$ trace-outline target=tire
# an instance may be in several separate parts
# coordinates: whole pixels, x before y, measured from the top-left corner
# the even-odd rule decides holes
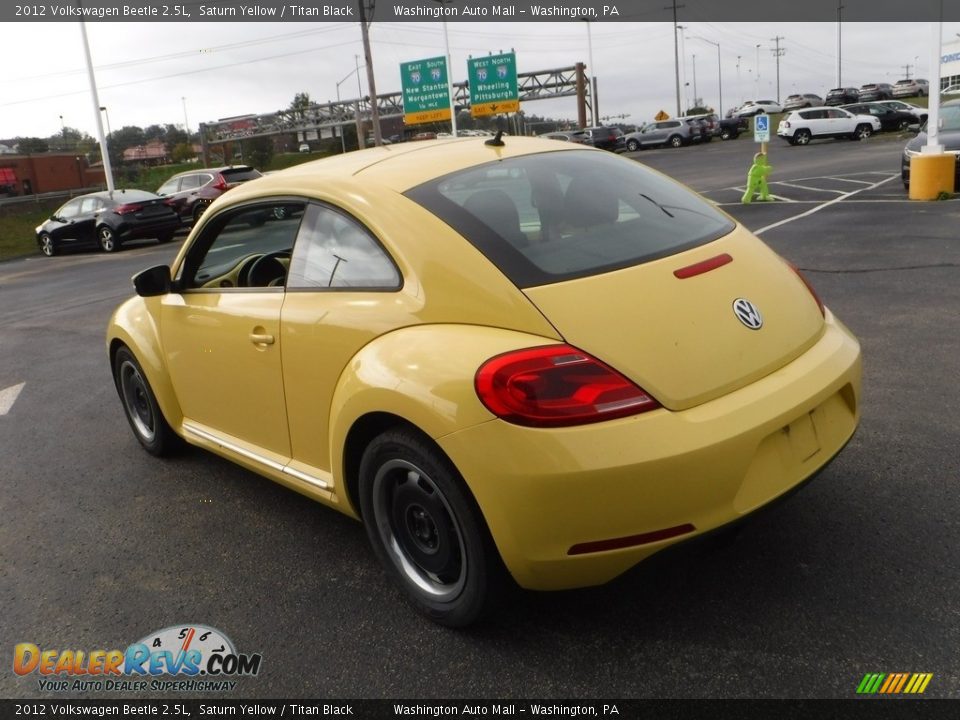
[[[628,151],[633,152],[639,151],[641,147],[639,142],[635,139],[631,139],[626,142],[626,147]]]
[[[450,627],[463,627],[474,622],[490,610],[503,591],[505,572],[480,511],[452,463],[427,440],[412,430],[399,428],[385,432],[372,441],[365,451],[360,465],[359,489],[362,517],[373,550],[393,581],[399,585],[417,610],[435,622]]]
[[[183,444],[173,431],[165,419],[140,364],[126,346],[120,348],[114,356],[113,373],[116,387],[127,419],[136,438],[148,452],[158,457],[169,454]]]
[[[174,237],[174,233],[170,232],[162,235],[158,237],[158,242],[162,244],[168,243],[172,241]]]
[[[795,132],[792,140],[792,144],[797,145],[807,145],[811,140],[811,134],[809,130],[805,129],[800,129]]]
[[[858,140],[864,140],[868,138],[872,135],[872,128],[868,125],[862,124],[857,126],[855,130],[853,135],[853,139]]]
[[[106,225],[102,225],[97,230],[97,235],[99,246],[103,252],[112,253],[119,249],[120,244],[117,240],[112,228]]]
[[[731,130],[727,128],[723,128],[720,133],[720,138],[725,141],[730,139],[734,136]]]
[[[668,139],[667,144],[674,148],[680,148],[683,144],[683,140],[681,136],[677,135],[673,135]]]
[[[196,203],[194,207],[192,212],[193,224],[196,225],[200,218],[206,210],[209,203],[200,201]]]
[[[899,122],[897,129],[899,132],[903,132],[909,129],[910,122],[904,119]]]
[[[46,233],[41,235],[39,243],[42,254],[48,257],[52,257],[56,255],[58,250],[55,243],[50,235]]]

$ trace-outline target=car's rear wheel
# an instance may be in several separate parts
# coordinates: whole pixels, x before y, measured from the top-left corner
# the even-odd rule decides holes
[[[385,432],[370,443],[363,455],[360,466],[359,489],[361,509],[368,537],[376,554],[388,573],[418,610],[434,621],[450,627],[462,627],[474,622],[489,609],[503,589],[503,567],[479,509],[452,463],[427,440],[411,430],[396,429]]]
[[[902,132],[907,130],[910,124],[909,120],[903,119],[898,123],[898,131]]]
[[[857,126],[854,132],[853,138],[856,140],[864,140],[868,138],[872,135],[872,128],[868,125],[862,124]]]
[[[729,140],[733,135],[731,130],[727,128],[723,128],[720,133],[720,138],[723,140]]]
[[[192,214],[193,222],[195,224],[197,223],[207,208],[209,203],[200,201],[194,206]]]
[[[121,347],[115,354],[113,365],[115,382],[126,416],[136,438],[145,449],[153,455],[160,456],[167,454],[178,446],[181,441],[166,422],[155,396],[138,361],[127,347]]]
[[[633,152],[640,150],[640,144],[638,140],[634,139],[627,140],[626,146],[628,151]]]
[[[811,134],[809,130],[804,129],[800,129],[795,132],[793,138],[793,144],[800,145],[808,145],[811,139]]]
[[[159,243],[163,244],[168,243],[172,241],[174,237],[174,233],[172,232],[171,232],[160,235],[158,238]]]
[[[676,148],[680,148],[683,144],[683,140],[681,136],[677,135],[673,135],[668,139],[668,143],[671,147]]]
[[[97,231],[99,246],[104,252],[111,253],[117,250],[119,246],[113,230],[109,226],[103,225]]]
[[[53,257],[57,252],[57,248],[52,238],[49,234],[44,233],[40,238],[40,249],[43,254],[48,257]]]

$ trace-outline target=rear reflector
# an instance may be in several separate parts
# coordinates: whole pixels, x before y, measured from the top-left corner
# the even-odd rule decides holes
[[[703,274],[727,264],[733,261],[733,257],[726,253],[722,254],[694,264],[675,270],[674,275],[680,279],[684,279]]]
[[[556,427],[586,424],[634,415],[660,407],[656,401],[640,388],[615,370],[589,355],[569,345],[552,345],[513,351],[490,359],[478,369],[475,379],[475,389],[480,400],[495,416],[512,423],[535,427]]]
[[[687,534],[696,531],[695,525],[688,523],[682,525],[641,534],[623,537],[576,544],[568,550],[568,555],[577,555],[607,551],[648,544]]]

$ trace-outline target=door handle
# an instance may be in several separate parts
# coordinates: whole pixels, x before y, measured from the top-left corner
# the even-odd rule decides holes
[[[270,345],[274,344],[275,340],[274,336],[270,334],[252,333],[249,335],[251,342],[257,345]]]

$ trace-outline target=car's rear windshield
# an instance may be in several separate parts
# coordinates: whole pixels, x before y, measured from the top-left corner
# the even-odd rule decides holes
[[[458,231],[520,288],[543,285],[628,267],[704,244],[733,231],[734,223],[699,196],[638,163],[605,153],[586,151],[565,151],[541,153],[497,161],[447,175],[409,190],[405,194]]]
[[[159,196],[147,191],[137,190],[130,190],[114,191],[112,198],[113,201],[119,204],[137,202],[143,202],[151,200],[159,200]]]
[[[262,176],[260,172],[252,168],[228,168],[221,171],[221,174],[227,182],[239,182],[251,180]]]

